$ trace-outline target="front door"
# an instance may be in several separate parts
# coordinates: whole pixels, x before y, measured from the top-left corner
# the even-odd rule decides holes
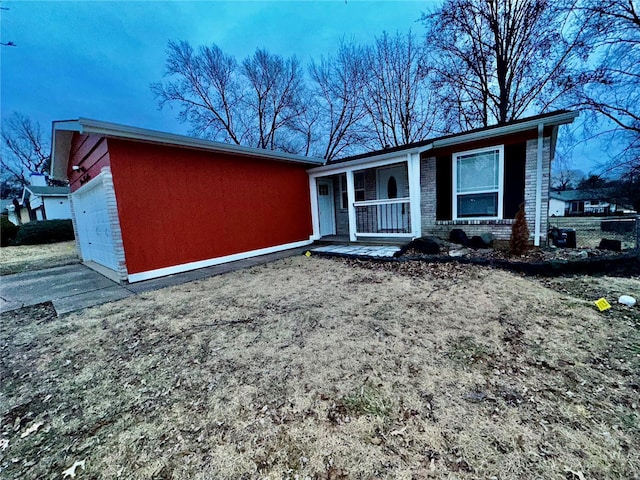
[[[332,180],[328,179],[317,179],[317,191],[320,231],[320,236],[335,235],[335,212],[334,207],[333,184]]]
[[[406,186],[405,181],[405,166],[394,166],[392,167],[381,168],[377,170],[377,199],[382,200],[389,199],[404,198]],[[404,203],[395,203],[397,204],[381,205],[378,206],[378,229],[379,233],[404,233],[409,231],[409,221],[407,208]]]

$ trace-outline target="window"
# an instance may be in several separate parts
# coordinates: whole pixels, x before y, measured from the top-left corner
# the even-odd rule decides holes
[[[476,218],[495,219],[502,217],[502,205],[503,201],[502,194],[503,147],[500,146],[453,154],[453,209],[454,219]]]
[[[361,201],[365,201],[365,172],[355,172],[354,175],[354,179],[355,201],[357,202]]]
[[[390,176],[388,180],[387,191],[387,198],[390,199],[394,199],[398,197],[397,187],[397,183],[394,176]]]
[[[358,172],[354,174],[354,185],[355,201],[357,202],[365,200],[365,177],[364,172]],[[346,174],[341,174],[340,177],[341,206],[342,209],[348,209],[347,185]]]

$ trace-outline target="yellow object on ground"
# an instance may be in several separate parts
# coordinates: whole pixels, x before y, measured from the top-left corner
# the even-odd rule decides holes
[[[600,298],[594,302],[601,312],[607,310],[611,308],[611,306],[608,301],[604,298]]]

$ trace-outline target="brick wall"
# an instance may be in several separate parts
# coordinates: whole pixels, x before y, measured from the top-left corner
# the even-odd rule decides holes
[[[112,174],[108,167],[104,167],[101,172],[103,175],[103,183],[113,239],[114,252],[118,262],[118,268],[117,273],[120,280],[125,281],[128,275],[121,229],[119,220],[117,203]]]

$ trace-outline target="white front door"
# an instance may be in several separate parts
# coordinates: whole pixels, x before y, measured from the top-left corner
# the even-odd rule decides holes
[[[377,199],[380,200],[401,198],[405,198],[406,183],[405,166],[394,166],[392,167],[381,168],[377,170]],[[401,203],[385,205],[378,205],[378,231],[381,233],[404,233],[409,232],[409,217],[407,204]]]
[[[333,189],[333,182],[329,179],[317,179],[317,191],[320,231],[320,236],[333,235],[336,233],[335,224],[335,215]]]

